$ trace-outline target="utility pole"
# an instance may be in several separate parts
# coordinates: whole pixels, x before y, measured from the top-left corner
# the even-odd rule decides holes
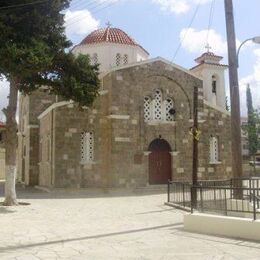
[[[193,157],[192,176],[192,185],[197,185],[197,181],[198,177],[197,178],[198,162],[198,139],[197,135],[198,131],[198,93],[198,87],[196,86],[194,87],[193,106],[193,126],[192,130],[193,138]]]
[[[236,41],[234,21],[233,10],[233,5],[232,0],[224,0],[225,2],[226,29],[227,35],[228,53],[229,75],[230,92],[231,104],[231,130],[232,152],[232,167],[233,177],[238,177],[238,178],[242,177],[242,162],[241,141],[241,135],[240,112],[240,105],[239,90],[238,77],[237,66],[238,62],[237,60]]]
[[[192,174],[192,184],[193,186],[197,186],[198,176],[197,177],[198,165],[198,87],[196,86],[194,87],[193,100],[193,125],[192,129],[193,141],[193,155]],[[192,186],[191,193],[191,198],[192,208],[196,208],[197,206],[197,189],[193,187]]]

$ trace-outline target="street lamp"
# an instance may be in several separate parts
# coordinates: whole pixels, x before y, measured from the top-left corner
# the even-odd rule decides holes
[[[237,56],[236,54],[237,58],[237,69],[239,66],[239,53],[241,48],[246,42],[251,41],[257,44],[260,44],[260,36],[255,36],[257,37],[250,38],[243,41],[240,45],[237,51]]]

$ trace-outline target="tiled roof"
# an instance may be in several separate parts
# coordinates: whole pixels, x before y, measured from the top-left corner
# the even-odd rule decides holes
[[[211,63],[203,62],[189,69],[192,70],[204,64],[212,65],[222,67],[228,68],[228,65],[216,63]]]
[[[223,59],[223,57],[221,56],[216,55],[212,52],[206,52],[202,54],[202,55],[195,59],[195,60],[197,63],[201,63],[207,60],[217,61],[217,62]]]
[[[98,29],[94,31],[87,36],[81,41],[80,45],[91,44],[106,42],[122,44],[135,46],[139,46],[141,48],[148,54],[150,54],[148,52],[133,39],[123,31],[121,29],[117,28],[113,28],[107,27],[108,28],[104,28]]]

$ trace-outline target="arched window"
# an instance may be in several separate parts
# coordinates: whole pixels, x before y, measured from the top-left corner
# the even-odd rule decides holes
[[[98,63],[98,57],[97,53],[94,53],[92,57],[92,63],[93,65],[97,65]]]
[[[165,105],[165,117],[166,121],[174,121],[174,117],[173,108],[174,107],[173,100],[170,98],[168,98],[164,101]]]
[[[145,97],[144,98],[144,121],[146,122],[150,120],[151,120],[151,98],[147,96]]]
[[[156,90],[155,91],[153,103],[153,119],[156,120],[162,120],[162,92],[158,89]]]
[[[118,52],[116,55],[116,66],[120,66],[121,62],[121,56]]]
[[[86,163],[93,162],[94,160],[94,137],[93,132],[82,132],[81,135],[81,161],[82,163]]]
[[[216,76],[213,75],[212,78],[212,93],[215,93],[216,95],[217,89],[217,81]]]
[[[128,64],[128,55],[126,53],[123,58],[123,62],[125,65]]]
[[[219,160],[218,144],[218,138],[216,137],[211,136],[210,139],[210,161],[211,163],[218,162]]]

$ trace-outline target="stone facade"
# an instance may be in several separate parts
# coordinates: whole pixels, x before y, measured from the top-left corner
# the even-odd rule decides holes
[[[39,161],[39,126],[38,115],[44,111],[48,107],[56,100],[55,96],[48,95],[47,93],[42,90],[39,90],[34,92],[30,95],[25,96],[21,94],[19,98],[19,117],[18,140],[17,165],[17,177],[19,181],[23,182],[27,185],[38,185],[39,171],[38,163]]]
[[[192,137],[189,132],[193,124],[193,98],[194,86],[198,86],[199,92],[198,110],[199,120],[199,128],[201,132],[199,143],[199,179],[207,179],[228,178],[231,174],[230,115],[219,107],[214,107],[203,99],[203,82],[188,71],[159,58],[157,58],[112,70],[102,78],[102,87],[100,95],[91,108],[79,109],[75,104],[68,102],[61,102],[53,104],[39,116],[39,142],[40,146],[39,165],[39,185],[50,187],[71,187],[75,188],[84,187],[141,187],[149,185],[149,146],[154,139],[165,139],[171,147],[171,179],[190,181],[192,169]],[[155,120],[144,121],[144,96],[153,96],[155,89],[160,89],[163,100],[169,97],[174,101],[175,121]],[[81,134],[86,131],[92,131],[94,138],[94,160],[90,162],[81,162]],[[209,159],[210,149],[209,141],[211,136],[216,136],[218,140],[218,150],[219,160],[211,163]]]

